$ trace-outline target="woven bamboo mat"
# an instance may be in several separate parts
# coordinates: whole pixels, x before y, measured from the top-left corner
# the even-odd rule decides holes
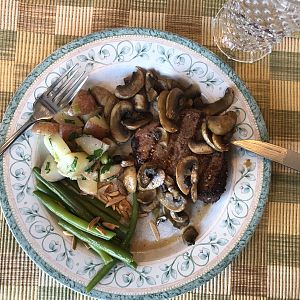
[[[189,38],[207,47],[225,59],[217,50],[213,43],[211,31],[211,20],[225,1],[215,0],[89,0],[44,0],[28,1],[0,0],[0,115],[2,116],[14,92],[34,66],[39,63],[54,50],[77,37],[107,28],[116,27],[147,27],[174,32]],[[200,299],[300,299],[300,174],[279,165],[273,165],[271,189],[268,202],[262,219],[255,233],[244,250],[223,272],[203,286],[176,298],[189,300]],[[275,48],[272,54],[256,64],[249,65],[229,62],[246,84],[262,110],[272,142],[300,152],[300,39],[298,34],[298,38],[287,38]],[[1,213],[0,220],[0,299],[7,300],[36,299],[43,300],[89,299],[61,285],[35,266],[16,243]]]

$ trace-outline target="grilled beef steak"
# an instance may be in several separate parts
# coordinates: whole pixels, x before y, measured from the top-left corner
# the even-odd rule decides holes
[[[227,162],[224,152],[217,152],[207,155],[198,155],[191,152],[188,146],[188,140],[194,137],[196,131],[199,127],[204,116],[199,110],[193,109],[186,109],[181,112],[178,124],[179,124],[179,129],[177,133],[169,134],[170,138],[167,147],[164,147],[158,143],[156,135],[156,128],[161,125],[157,122],[153,122],[137,130],[132,140],[132,148],[136,161],[137,168],[144,163],[150,161],[154,161],[159,164],[162,169],[175,180],[176,167],[178,162],[181,158],[191,155],[198,157],[199,166],[198,199],[207,203],[211,203],[217,201],[225,189],[227,174]]]

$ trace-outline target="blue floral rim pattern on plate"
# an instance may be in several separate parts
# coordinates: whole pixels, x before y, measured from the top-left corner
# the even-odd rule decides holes
[[[208,59],[216,65],[234,82],[245,98],[256,120],[261,139],[266,141],[267,137],[267,133],[264,121],[257,105],[245,86],[232,69],[211,52],[205,48],[183,37],[170,33],[158,31],[150,29],[136,28],[124,28],[120,29],[113,29],[92,34],[78,39],[64,46],[56,51],[35,68],[24,81],[14,96],[5,113],[1,127],[0,140],[4,142],[9,125],[13,116],[14,112],[25,93],[30,86],[41,73],[52,64],[67,53],[81,46],[94,41],[116,36],[129,35],[142,35],[160,38],[180,44],[189,48],[200,54]],[[120,295],[119,298],[146,299],[161,298],[171,297],[188,291],[204,283],[223,270],[242,249],[252,234],[262,215],[269,188],[270,176],[270,162],[264,159],[263,166],[263,189],[261,193],[258,205],[249,226],[240,240],[227,256],[216,266],[204,275],[183,286],[157,294],[157,293],[140,296],[135,295],[129,296],[124,296]],[[28,242],[19,229],[11,212],[4,185],[3,172],[3,157],[1,157],[0,165],[1,185],[1,203],[5,218],[13,234],[23,249],[35,263],[50,275],[63,284],[81,293],[85,293],[84,286],[74,281],[57,271],[43,260],[30,246]],[[93,291],[88,295],[103,299],[111,299],[112,296],[118,297],[112,294],[98,291]]]

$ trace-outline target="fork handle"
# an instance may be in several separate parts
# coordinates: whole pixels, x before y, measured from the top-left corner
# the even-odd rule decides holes
[[[36,122],[37,122],[37,120],[31,116],[19,129],[8,138],[0,148],[0,156],[4,153],[11,144],[22,134],[25,130]]]

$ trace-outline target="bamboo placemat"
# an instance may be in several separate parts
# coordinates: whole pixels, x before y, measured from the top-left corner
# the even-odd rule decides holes
[[[44,0],[28,1],[0,0],[0,115],[2,116],[14,92],[31,70],[54,50],[77,37],[93,32],[112,27],[148,27],[173,32],[189,38],[205,46],[225,59],[217,50],[213,43],[211,28],[212,18],[225,1],[217,0],[73,0]],[[263,217],[252,238],[240,255],[220,274],[203,286],[176,298],[192,300],[197,299],[300,299],[300,173],[278,165],[273,165],[271,186],[269,198]],[[271,55],[259,62],[251,65],[228,62],[244,81],[259,105],[267,124],[271,142],[300,152],[300,39],[298,34],[298,38],[286,38],[281,44],[277,45]],[[0,300],[38,299],[42,300],[91,299],[64,287],[34,265],[17,244],[9,230],[1,213],[0,222]]]

